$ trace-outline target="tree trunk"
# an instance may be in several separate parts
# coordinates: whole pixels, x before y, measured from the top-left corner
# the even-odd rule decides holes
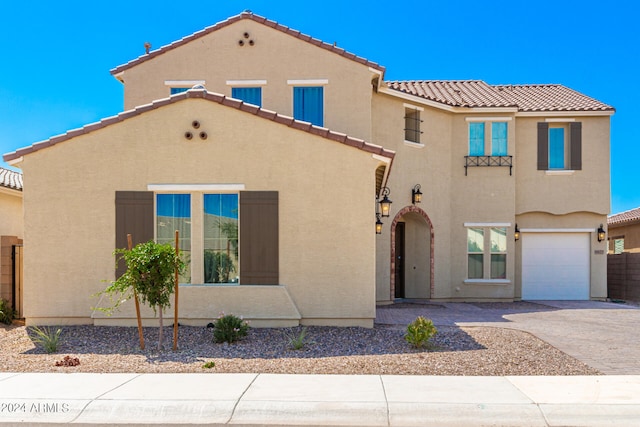
[[[160,352],[162,351],[163,333],[163,316],[162,307],[158,306],[159,314],[159,325],[158,346],[158,351]]]

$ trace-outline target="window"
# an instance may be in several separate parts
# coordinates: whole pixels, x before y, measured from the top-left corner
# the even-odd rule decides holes
[[[187,265],[185,272],[179,279],[179,283],[191,283],[190,269],[191,259],[191,199],[190,194],[156,194],[156,242],[162,244],[168,243],[173,246],[175,243],[175,231],[179,230],[179,247],[182,252],[183,260]]]
[[[422,124],[421,115],[421,109],[416,107],[405,105],[405,125],[404,129],[405,133],[405,141],[420,144],[421,136],[421,122]]]
[[[315,86],[305,86],[301,87],[293,87],[293,103],[294,119],[299,120],[306,121],[318,126],[323,126],[324,120],[324,115],[323,108],[324,104],[323,97],[323,87]]]
[[[483,123],[469,123],[469,156],[483,156],[484,152],[485,124]]]
[[[553,121],[538,123],[538,170],[582,170],[581,153],[581,141],[582,127],[580,122],[573,122],[565,123]]]
[[[250,104],[256,105],[260,107],[262,106],[262,87],[232,87],[232,97],[243,101]]]
[[[204,283],[238,283],[239,277],[238,216],[238,194],[204,194],[203,202],[204,206],[204,255]]]
[[[616,254],[620,254],[624,252],[624,237],[620,237],[622,238],[617,238],[613,239],[613,253]]]
[[[471,226],[467,228],[467,246],[468,268],[467,279],[473,279],[484,280],[488,279],[497,280],[506,280],[507,242],[507,227],[492,227]],[[488,259],[488,264],[484,261]],[[487,235],[490,239],[486,239]]]
[[[190,89],[188,88],[190,87],[171,87],[170,90],[170,94],[172,95],[180,93],[185,92]]]
[[[507,122],[491,122],[491,156],[506,156],[508,151],[507,148]]]

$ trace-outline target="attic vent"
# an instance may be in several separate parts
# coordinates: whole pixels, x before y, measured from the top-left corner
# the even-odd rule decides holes
[[[238,41],[238,45],[241,47],[248,43],[250,46],[254,46],[255,45],[255,41],[252,39],[250,39],[250,35],[248,32],[244,32],[242,36],[244,38],[239,40]],[[246,42],[245,40],[246,38]]]

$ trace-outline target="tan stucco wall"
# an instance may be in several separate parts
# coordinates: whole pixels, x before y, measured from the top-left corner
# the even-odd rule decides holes
[[[0,235],[15,236],[19,238],[23,237],[24,224],[23,215],[23,205],[22,192],[17,191],[0,187]]]
[[[614,246],[614,239],[624,238],[624,252],[640,252],[640,223],[634,223],[636,224],[616,225],[610,225],[608,229],[609,248],[612,254]]]
[[[293,116],[293,86],[288,84],[288,80],[327,79],[329,84],[324,85],[324,127],[367,140],[371,140],[371,120],[370,109],[372,72],[366,66],[251,20],[241,20],[124,71],[122,78],[125,84],[125,110],[169,96],[169,87],[164,84],[168,80],[204,80],[207,90],[231,96],[231,86],[227,85],[228,80],[267,80],[266,85],[262,86],[263,107],[289,116]],[[256,43],[252,46],[238,46],[238,40],[249,41],[243,37],[245,32],[249,33],[249,39]]]
[[[279,190],[280,240],[280,280],[303,319],[315,319],[319,322],[342,322],[371,325],[375,314],[375,296],[371,284],[375,281],[372,189],[375,181],[374,172],[379,163],[369,153],[205,100],[187,99],[25,156],[22,167],[29,180],[24,197],[27,228],[25,232],[25,314],[29,323],[58,317],[70,322],[90,322],[91,309],[99,300],[91,296],[106,287],[105,281],[114,279],[113,253],[115,238],[114,199],[116,190],[147,190],[147,184],[172,184],[227,183],[244,184],[246,190]],[[191,301],[201,307],[204,289],[187,286],[181,294],[181,310],[188,311]],[[182,136],[194,120],[199,120],[209,139],[188,141]],[[246,290],[236,291],[211,291],[216,298],[228,293],[229,306],[238,306]],[[222,299],[211,305],[210,319],[226,306]]]

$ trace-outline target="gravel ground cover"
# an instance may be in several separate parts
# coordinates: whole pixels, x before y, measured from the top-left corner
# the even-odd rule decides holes
[[[301,350],[292,350],[286,337],[300,334],[301,328],[277,329],[250,329],[248,336],[235,344],[218,344],[213,342],[211,328],[180,326],[178,351],[172,351],[172,328],[165,328],[165,351],[157,352],[157,328],[145,328],[146,350],[139,350],[137,328],[86,326],[64,326],[59,349],[55,354],[47,354],[33,343],[25,326],[12,325],[0,327],[0,372],[197,372],[329,374],[360,374],[475,375],[501,376],[506,375],[599,375],[598,371],[571,357],[525,332],[499,328],[442,326],[431,340],[429,350],[414,350],[403,340],[404,331],[401,327],[377,325],[373,329],[359,328],[307,327],[307,343]],[[54,366],[61,361],[67,360],[77,358],[81,364],[75,366]],[[216,365],[210,369],[203,366],[211,361]]]

